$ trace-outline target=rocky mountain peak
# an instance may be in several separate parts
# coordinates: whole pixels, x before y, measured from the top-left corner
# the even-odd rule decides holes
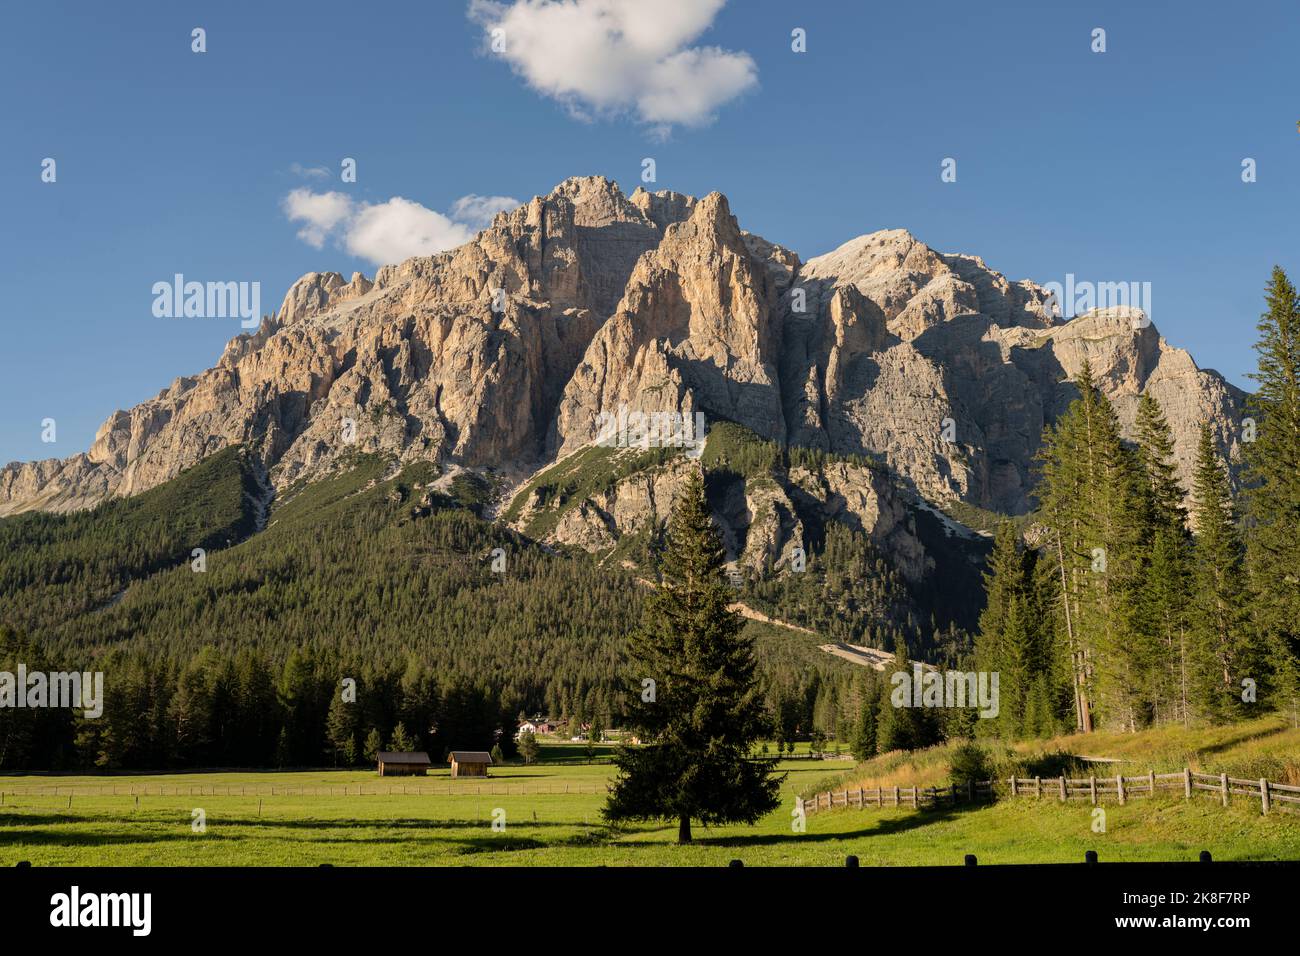
[[[0,468],[0,515],[35,508],[68,509],[150,488],[229,444],[243,444],[259,457],[277,486],[327,473],[354,450],[471,468],[491,467],[522,478],[593,441],[603,412],[704,413],[709,422],[733,421],[764,439],[878,460],[917,494],[1016,513],[1029,505],[1039,434],[1073,397],[1069,381],[1086,358],[1127,424],[1143,391],[1158,397],[1173,424],[1183,476],[1189,474],[1197,423],[1209,418],[1229,452],[1242,394],[1129,313],[1096,312],[1065,322],[1053,316],[1042,286],[1009,280],[972,255],[938,253],[902,228],[867,233],[805,263],[792,251],[743,230],[721,192],[701,197],[638,188],[628,196],[604,176],[576,177],[506,213],[461,247],[379,268],[372,282],[361,274],[310,273],[292,284],[274,318],[232,340],[213,369],[174,382],[154,398],[109,417],[86,454]]]

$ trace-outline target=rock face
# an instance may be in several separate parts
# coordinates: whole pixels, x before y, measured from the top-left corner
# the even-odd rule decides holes
[[[256,453],[276,488],[325,474],[352,450],[497,470],[520,479],[596,440],[604,413],[693,414],[740,424],[765,440],[883,461],[914,494],[1012,512],[1026,509],[1040,432],[1072,399],[1070,380],[1086,358],[1127,426],[1143,391],[1159,399],[1173,425],[1182,476],[1188,477],[1198,421],[1210,419],[1225,450],[1233,451],[1243,394],[1124,310],[1093,312],[1066,323],[1051,316],[1042,287],[1005,279],[976,257],[938,254],[901,229],[872,233],[805,263],[788,250],[741,230],[724,197],[638,191],[626,196],[606,178],[573,178],[508,214],[458,249],[381,268],[373,280],[317,272],[299,279],[257,331],[234,338],[213,369],[177,380],[149,401],[108,418],[88,451],[68,459],[10,464],[0,470],[0,515],[35,509],[70,510],[151,488],[227,445],[240,442]],[[775,558],[802,534],[785,499],[804,492],[863,525],[901,564],[919,572],[924,563],[892,493],[869,477],[828,469],[742,489],[729,505],[743,563]],[[671,475],[631,477],[565,515],[553,533],[559,540],[607,545],[648,513],[661,514]]]

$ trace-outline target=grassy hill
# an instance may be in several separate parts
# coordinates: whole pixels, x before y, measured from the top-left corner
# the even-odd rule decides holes
[[[981,741],[991,760],[990,767],[993,777],[1036,776],[1137,775],[1152,770],[1161,773],[1189,768],[1206,773],[1223,773],[1247,779],[1265,778],[1277,783],[1300,785],[1300,730],[1283,715],[1274,714],[1226,726],[1181,727],[1169,726],[1132,733],[1110,732],[1064,735],[1045,740],[1020,741],[1009,745]],[[949,783],[951,762],[958,743],[952,742],[911,752],[899,751],[875,757],[844,773],[813,781],[808,792],[860,787],[939,786]],[[1086,761],[1084,757],[1107,758],[1103,761]]]

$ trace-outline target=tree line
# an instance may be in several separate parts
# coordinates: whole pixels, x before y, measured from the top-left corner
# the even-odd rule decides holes
[[[1220,449],[1229,443],[1202,421],[1190,490],[1176,479],[1173,438],[1164,412],[1152,396],[1141,396],[1131,442],[1122,438],[1118,418],[1086,363],[1075,381],[1078,397],[1046,431],[1039,459],[1038,506],[1025,540],[1008,525],[998,531],[987,577],[987,601],[974,654],[978,668],[1000,672],[1002,701],[996,729],[1007,736],[1036,736],[1062,729],[1138,728],[1167,723],[1226,722],[1268,709],[1295,712],[1300,698],[1300,600],[1297,589],[1300,566],[1300,317],[1295,288],[1279,267],[1268,282],[1266,311],[1259,320],[1257,391],[1250,397],[1240,429],[1240,482],[1235,484]]]

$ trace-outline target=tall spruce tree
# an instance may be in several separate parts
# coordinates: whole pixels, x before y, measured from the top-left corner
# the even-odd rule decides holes
[[[702,474],[697,470],[690,478],[671,517],[660,586],[647,601],[641,630],[630,640],[631,690],[626,723],[644,740],[641,746],[621,747],[614,756],[618,774],[603,812],[609,821],[658,819],[678,821],[678,843],[690,843],[692,819],[705,823],[754,822],[778,806],[782,776],[774,776],[775,760],[756,755],[757,744],[769,725],[756,679],[753,642],[743,635],[743,618],[728,608],[734,594],[722,578],[725,553],[706,500]]]
[[[1187,514],[1183,504],[1184,492],[1177,478],[1177,468],[1174,458],[1175,446],[1172,431],[1157,399],[1144,392],[1139,398],[1135,427],[1136,451],[1146,484],[1152,521],[1157,525],[1179,527],[1185,526]]]
[[[1258,322],[1258,371],[1252,376],[1259,385],[1248,407],[1254,419],[1255,441],[1243,441],[1247,483],[1246,510],[1249,521],[1247,544],[1253,623],[1270,656],[1274,695],[1280,706],[1290,710],[1293,721],[1300,718],[1300,483],[1300,298],[1283,269],[1275,266],[1266,293],[1267,310]]]
[[[1015,738],[1023,733],[1030,697],[1043,669],[1036,630],[1030,618],[1028,606],[1032,596],[1027,553],[1022,549],[1019,536],[1011,522],[1003,522],[995,533],[994,544],[985,578],[987,601],[980,618],[980,630],[976,640],[976,660],[979,670],[999,673],[999,714],[996,720],[997,728],[1003,736]]]
[[[1189,654],[1188,631],[1192,556],[1190,539],[1184,527],[1155,526],[1145,576],[1145,584],[1140,593],[1140,615],[1144,641],[1157,650],[1156,664],[1148,671],[1148,688],[1153,707],[1153,718],[1156,722],[1171,721],[1187,724],[1191,716],[1191,683],[1193,668]]]
[[[1227,474],[1218,456],[1209,424],[1201,423],[1193,485],[1193,516],[1195,536],[1190,632],[1193,645],[1196,705],[1203,716],[1220,721],[1236,715],[1240,708],[1239,681],[1244,677],[1257,678],[1247,635],[1244,552],[1235,517]]]
[[[1183,489],[1177,479],[1173,435],[1159,403],[1146,392],[1140,397],[1135,425],[1136,453],[1141,470],[1142,508],[1134,517],[1141,527],[1142,585],[1137,590],[1134,642],[1144,659],[1142,678],[1145,703],[1153,722],[1172,720],[1186,723],[1188,716],[1188,666],[1185,628],[1188,598],[1190,545]]]
[[[1045,549],[1058,568],[1064,629],[1073,672],[1076,725],[1083,732],[1092,731],[1096,711],[1108,722],[1132,728],[1137,725],[1142,707],[1138,693],[1143,652],[1130,641],[1136,615],[1136,594],[1141,582],[1141,528],[1132,519],[1139,500],[1139,467],[1135,454],[1124,445],[1116,412],[1097,387],[1086,360],[1075,383],[1079,396],[1048,431],[1039,457],[1042,479],[1039,491],[1040,517],[1047,530]]]

